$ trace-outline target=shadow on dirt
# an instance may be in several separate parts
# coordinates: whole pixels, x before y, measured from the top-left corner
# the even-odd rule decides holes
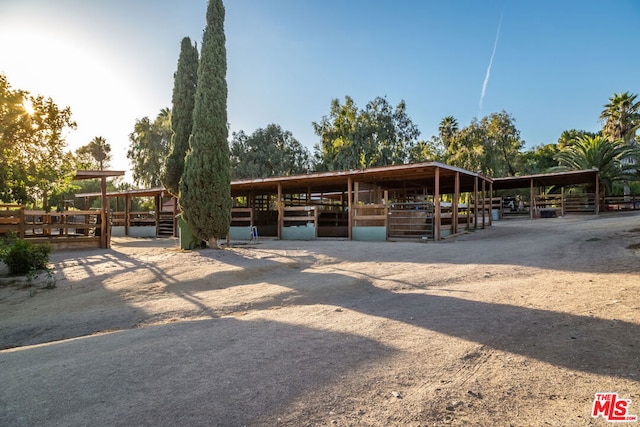
[[[394,354],[393,350],[375,341],[359,336],[268,321],[246,321],[227,318],[163,325],[126,331],[0,353],[3,381],[0,391],[0,425],[245,425],[259,415],[271,412],[305,392],[332,381],[340,381],[340,376],[364,369],[368,363],[377,362]]]

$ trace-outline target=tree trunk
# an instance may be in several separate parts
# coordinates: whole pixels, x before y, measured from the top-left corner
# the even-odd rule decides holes
[[[208,246],[213,249],[220,249],[220,246],[218,245],[217,238],[215,237],[210,237],[208,241]]]

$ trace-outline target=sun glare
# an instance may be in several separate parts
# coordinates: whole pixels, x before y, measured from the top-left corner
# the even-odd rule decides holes
[[[34,112],[35,112],[34,107],[30,99],[29,99],[25,97],[23,100],[22,104],[25,111],[25,112],[31,116],[33,116]]]

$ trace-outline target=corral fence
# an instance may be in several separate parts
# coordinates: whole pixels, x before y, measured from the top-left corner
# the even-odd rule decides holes
[[[59,212],[48,212],[36,210],[27,210],[24,205],[0,204],[0,236],[7,236],[11,234],[35,243],[49,242],[57,249],[78,248],[100,248],[108,241],[109,228],[102,212],[98,210],[74,210]]]

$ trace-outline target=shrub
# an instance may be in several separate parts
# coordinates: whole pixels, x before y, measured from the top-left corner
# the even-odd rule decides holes
[[[24,239],[18,239],[10,245],[5,248],[4,253],[2,257],[11,274],[20,275],[25,275],[40,270],[48,270],[49,256],[52,252],[52,248],[50,244],[34,244]]]

